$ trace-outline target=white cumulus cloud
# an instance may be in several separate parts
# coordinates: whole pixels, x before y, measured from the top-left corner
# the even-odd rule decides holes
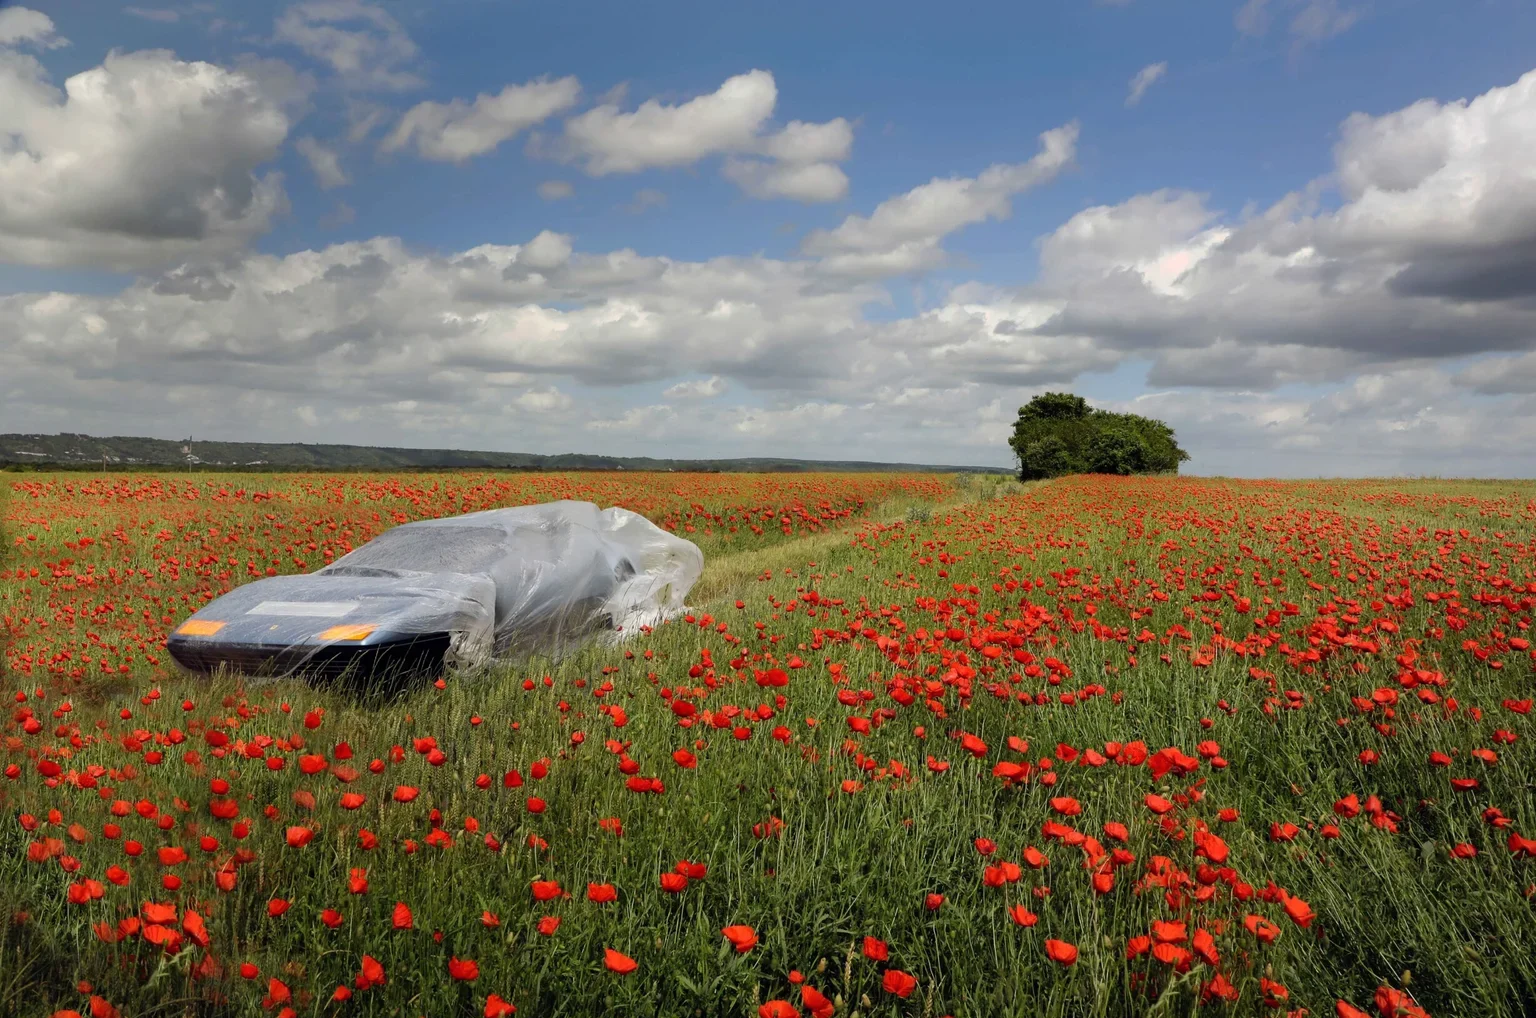
[[[1125,102],[1126,107],[1133,107],[1137,106],[1150,88],[1166,74],[1168,67],[1167,62],[1158,62],[1144,67],[1134,76],[1129,84],[1128,92]]]
[[[330,189],[349,183],[349,178],[340,162],[339,154],[333,149],[319,142],[311,136],[300,137],[294,147],[306,160],[315,176],[318,185],[323,189]]]
[[[1276,16],[1276,9],[1281,7],[1294,12],[1288,23],[1288,30],[1294,50],[1312,43],[1318,43],[1342,34],[1357,23],[1365,13],[1364,7],[1342,7],[1338,0],[1245,0],[1234,15],[1234,23],[1240,34],[1251,37],[1263,36],[1268,32]]]
[[[883,276],[929,268],[942,261],[941,239],[965,226],[1010,215],[1012,197],[1051,179],[1070,164],[1075,154],[1078,126],[1073,123],[1042,133],[1040,153],[1025,163],[993,165],[974,178],[938,178],[882,203],[868,216],[850,215],[835,229],[815,231],[802,244],[805,253],[822,257],[830,269],[854,275]]]
[[[57,34],[54,23],[51,18],[39,11],[21,6],[0,9],[0,47],[14,47],[22,45],[34,45],[48,50],[69,45],[68,40]]]
[[[395,151],[413,142],[419,155],[430,160],[460,163],[489,152],[521,132],[574,105],[581,91],[576,77],[568,76],[557,80],[542,79],[518,85],[508,84],[496,95],[480,93],[472,102],[456,99],[448,103],[425,101],[409,109],[379,146],[383,152]]]
[[[623,112],[618,96],[568,120],[556,150],[594,176],[692,165],[710,156],[726,156],[722,172],[748,195],[758,198],[784,198],[807,202],[833,201],[847,195],[848,179],[838,164],[850,156],[853,136],[851,123],[841,117],[822,124],[795,121],[776,131],[768,129],[779,95],[772,73],[758,69],[728,79],[715,91],[672,106],[650,98],[633,111]]]
[[[651,98],[627,114],[615,104],[602,104],[565,122],[565,140],[588,173],[594,176],[635,172],[646,168],[687,166],[709,155],[739,151],[752,145],[758,131],[773,113],[778,92],[771,72],[756,70],[730,78],[716,91],[670,107]]]
[[[62,92],[52,85],[41,65],[30,57],[0,49],[0,135],[11,139],[0,151],[0,259],[50,266],[94,265],[131,270],[197,255],[237,249],[268,228],[272,216],[286,205],[278,174],[257,175],[256,169],[276,156],[288,132],[289,116],[252,76],[208,63],[183,61],[164,51],[109,54],[104,63],[66,79]]]
[[[664,398],[672,400],[711,399],[724,393],[727,387],[724,379],[716,375],[705,379],[694,379],[680,382],[665,389],[662,394]]]
[[[364,91],[406,91],[424,83],[414,68],[419,49],[398,21],[383,8],[356,0],[308,0],[285,9],[276,20],[275,39],[294,46],[319,63],[326,65],[346,88]]]

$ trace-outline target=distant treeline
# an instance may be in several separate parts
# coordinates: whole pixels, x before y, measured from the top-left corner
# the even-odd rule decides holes
[[[856,461],[818,461],[766,457],[695,460],[572,454],[551,455],[335,445],[206,442],[77,435],[12,435],[0,435],[0,471],[17,472],[93,471],[132,472],[182,471],[223,473],[360,472],[438,472],[458,470],[491,470],[532,472],[627,471],[728,473],[791,472],[864,472],[887,471],[1007,474],[1007,468]]]
[[[1010,468],[901,464],[846,464],[809,461],[799,464],[710,466],[685,464],[668,467],[540,466],[532,465],[463,465],[351,466],[194,464],[190,466],[184,464],[108,463],[106,470],[111,473],[189,473],[256,474],[324,473],[330,474],[375,473],[423,474],[486,471],[539,473],[668,472],[691,473],[855,473],[865,472],[946,473],[1009,476],[1015,473]],[[102,463],[22,463],[0,460],[0,473],[102,473]]]

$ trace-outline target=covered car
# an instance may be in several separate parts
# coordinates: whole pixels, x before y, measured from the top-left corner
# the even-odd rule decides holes
[[[254,674],[322,674],[440,671],[445,665],[472,666],[538,654],[558,657],[600,632],[629,632],[683,607],[684,598],[703,570],[703,555],[697,546],[620,507],[601,510],[588,502],[558,501],[397,525],[314,573],[258,579],[211,601],[179,626],[166,641],[169,653],[181,666],[203,673],[225,668]]]

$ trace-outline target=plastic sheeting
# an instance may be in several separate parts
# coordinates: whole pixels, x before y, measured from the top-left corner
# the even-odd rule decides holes
[[[314,573],[256,580],[210,602],[174,631],[166,645],[174,658],[190,669],[210,672],[222,665],[245,671],[286,672],[305,670],[335,673],[359,667],[447,664],[469,666],[539,654],[559,657],[602,631],[621,637],[683,608],[685,596],[703,571],[703,555],[697,546],[620,507],[599,510],[592,502],[560,501],[408,523],[393,528]]]

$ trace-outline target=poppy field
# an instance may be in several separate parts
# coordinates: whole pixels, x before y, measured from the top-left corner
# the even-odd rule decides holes
[[[1512,1016],[1536,1013],[1536,649],[1536,483],[1075,477],[1033,484],[933,475],[635,475],[17,475],[0,483],[0,693],[0,1015],[371,1015],[1114,1016],[1127,1015]],[[398,522],[557,498],[627,506],[700,545],[707,565],[686,615],[558,661],[447,675],[387,699],[305,684],[178,675],[163,651],[164,636],[197,607],[249,578],[313,570]]]

